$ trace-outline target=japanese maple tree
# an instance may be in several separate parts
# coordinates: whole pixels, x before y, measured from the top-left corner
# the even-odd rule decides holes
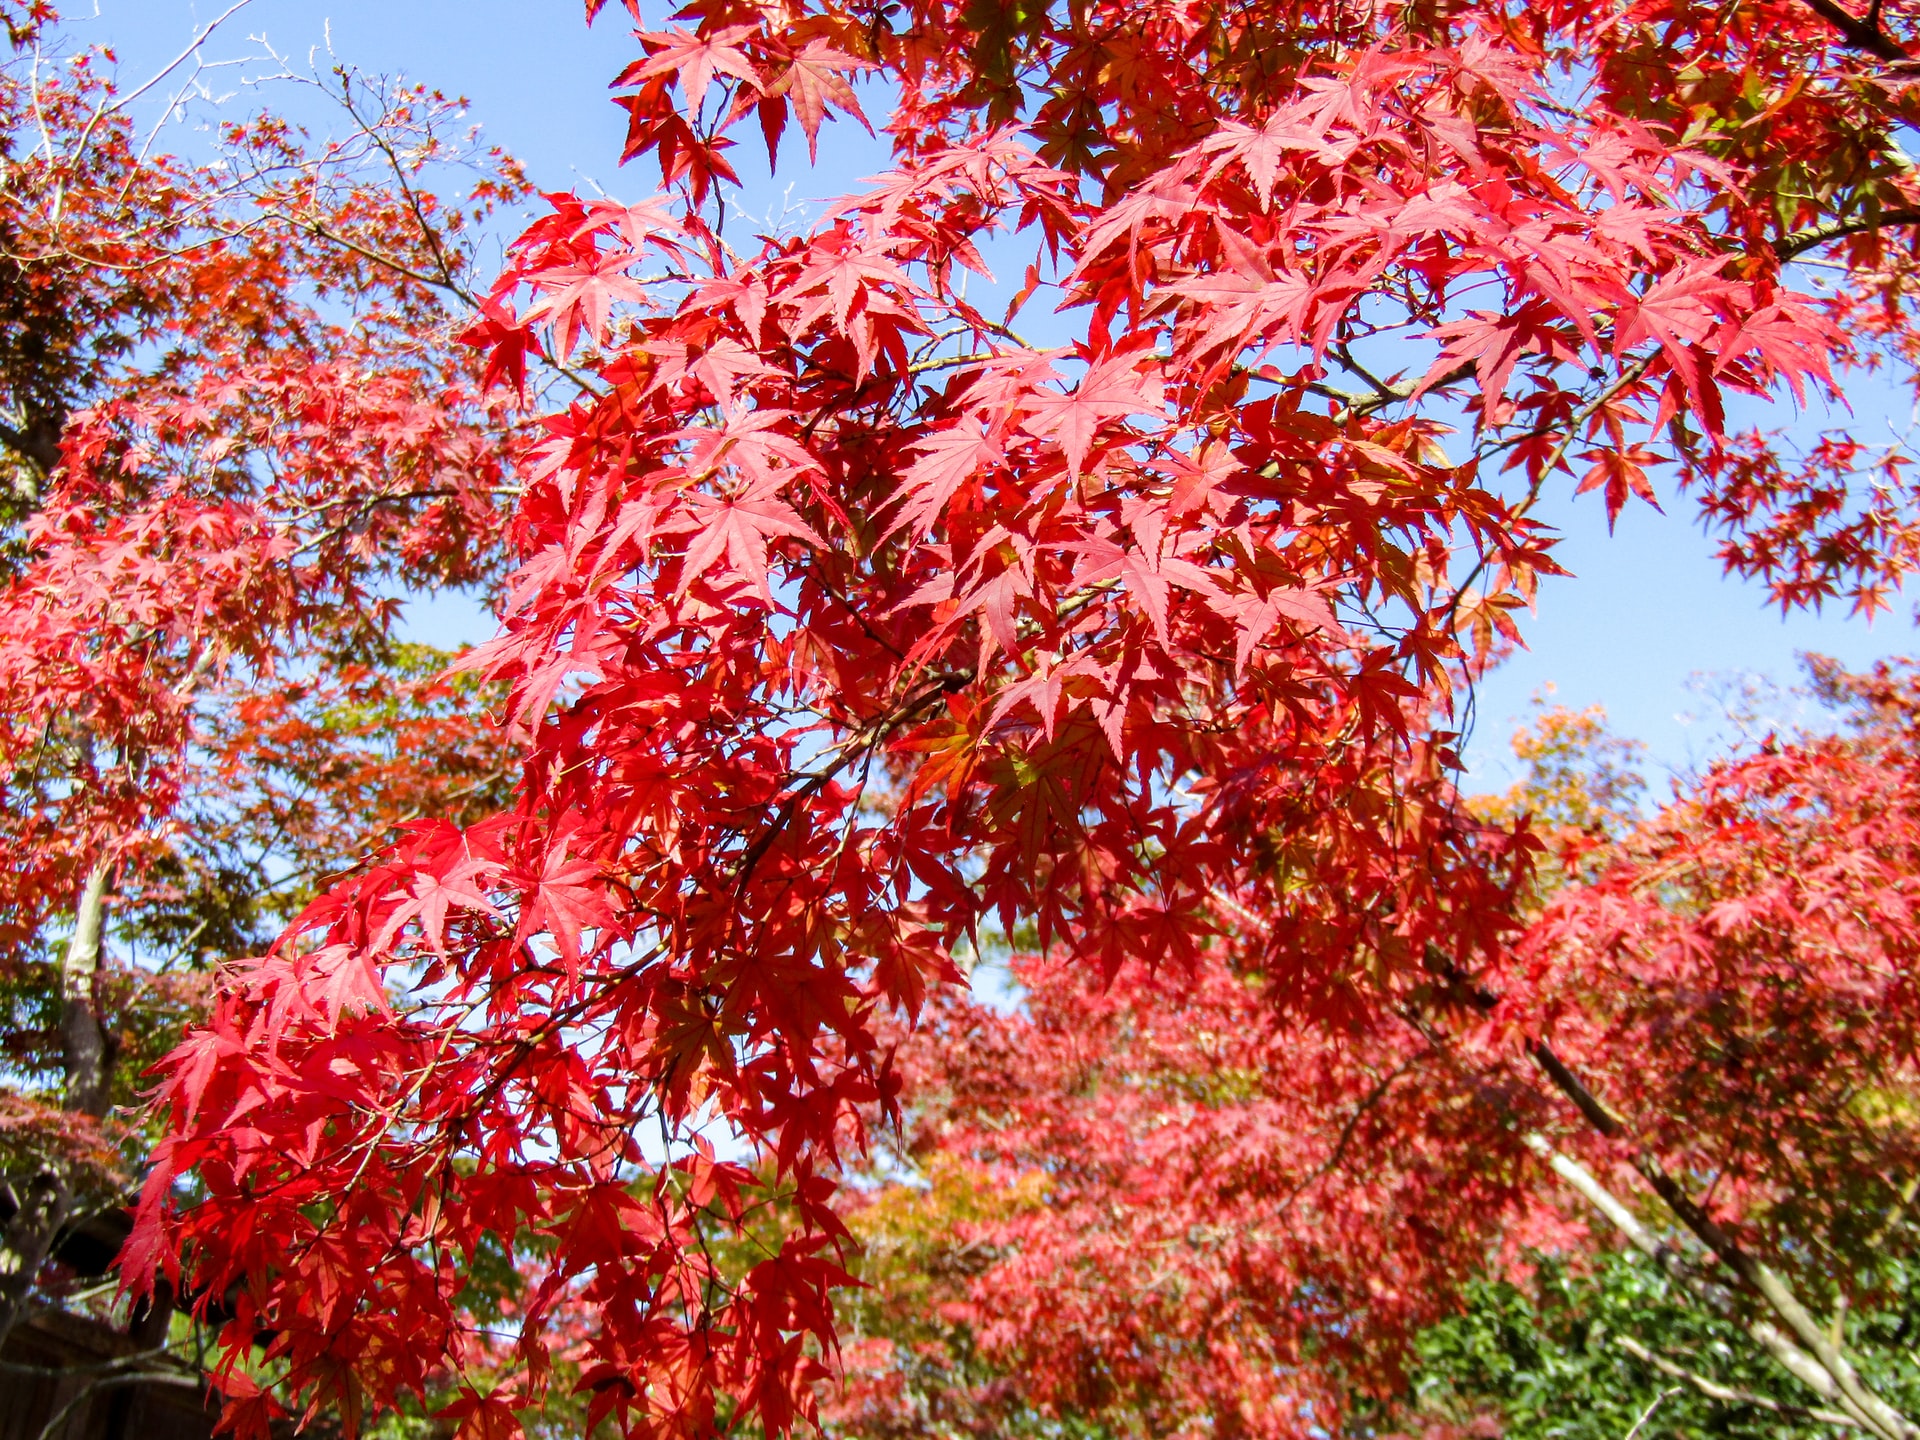
[[[849,1221],[869,1249],[844,1388],[829,1400],[834,1427],[859,1436],[1089,1425],[1111,1433],[1299,1433],[1428,1424],[1432,1412],[1408,1404],[1411,1368],[1475,1324],[1447,1318],[1466,1300],[1488,1305],[1488,1277],[1520,1281],[1543,1255],[1556,1277],[1598,1263],[1607,1281],[1586,1286],[1614,1333],[1585,1343],[1709,1403],[1879,1435],[1907,1435],[1914,1376],[1899,1354],[1911,1301],[1915,1048],[1911,1027],[1915,683],[1910,667],[1852,676],[1821,662],[1813,675],[1848,723],[1839,733],[1776,738],[1715,768],[1644,824],[1619,806],[1633,781],[1593,716],[1550,710],[1520,745],[1531,779],[1489,809],[1521,804],[1557,846],[1559,886],[1507,957],[1476,978],[1464,1009],[1449,1006],[1446,973],[1368,1018],[1326,1025],[1273,1014],[1258,917],[1246,916],[1179,981],[1138,968],[1109,981],[1028,955],[1014,961],[1024,1000],[1016,1014],[957,997],[943,1001],[907,1046],[903,1159],[922,1178],[850,1197]],[[1605,1258],[1616,1228],[1642,1262]]]
[[[426,824],[315,902],[263,959],[228,974],[211,1017],[168,1061],[160,1097],[169,1119],[127,1263],[222,1299],[222,1377],[243,1435],[290,1407],[389,1405],[483,1345],[459,1275],[489,1237],[511,1237],[531,1268],[513,1383],[473,1377],[449,1413],[475,1434],[509,1433],[547,1385],[553,1317],[575,1314],[591,1421],[664,1436],[809,1418],[838,1349],[833,1293],[849,1277],[835,1178],[893,1113],[905,1077],[893,1018],[918,1016],[983,930],[1031,931],[1093,1035],[1111,1031],[1100,995],[1259,976],[1254,1068],[1297,1046],[1324,1080],[1276,1100],[1301,1134],[1339,1130],[1301,1107],[1378,1082],[1436,1036],[1532,1086],[1526,1043],[1574,1019],[1526,969],[1558,930],[1512,950],[1534,898],[1532,829],[1477,817],[1457,794],[1456,704],[1554,562],[1535,504],[1549,486],[1599,490],[1609,514],[1665,485],[1690,490],[1726,534],[1726,557],[1793,603],[1881,605],[1915,557],[1904,468],[1831,438],[1809,451],[1734,422],[1779,399],[1818,405],[1853,367],[1909,361],[1913,183],[1894,132],[1911,120],[1904,4],[1856,16],[1828,0],[1593,5],[879,4],[700,1],[650,17],[633,1],[637,56],[615,81],[652,200],[550,196],[467,331],[508,395],[539,355],[582,377],[525,457],[503,631],[471,663],[504,685],[525,745],[515,804],[474,825]],[[857,82],[886,83],[894,166],[800,234],[742,234],[737,140],[755,134],[772,161],[863,115]],[[1526,1133],[1508,1128],[1404,1175],[1393,1157],[1361,1216],[1511,1189]],[[1024,278],[1013,296],[967,297],[991,256]],[[1407,1286],[1464,1257],[1441,1244],[1403,1259]],[[1579,1023],[1611,1032],[1641,1024],[1625,1000]],[[1045,344],[1014,326],[1052,303]]]
[[[1357,1398],[1399,1395],[1413,1338],[1457,1307],[1462,1286],[1505,1248],[1561,1242],[1577,1230],[1535,1201],[1536,1181],[1522,1134],[1547,1120],[1542,1098],[1519,1078],[1474,1065],[1409,1022],[1322,1029],[1275,1019],[1255,944],[1211,949],[1179,985],[1134,963],[1111,981],[1026,956],[1016,966],[1026,1001],[1017,1015],[957,1002],[936,1011],[925,1035],[909,1045],[910,1160],[932,1183],[884,1188],[848,1216],[872,1254],[863,1275],[876,1287],[852,1300],[847,1385],[824,1402],[836,1431],[852,1435],[1041,1433],[1060,1423],[1120,1434],[1291,1436],[1340,1432]]]
[[[290,100],[320,90],[335,134],[317,140],[278,114],[222,115],[202,155],[181,154],[133,120],[143,93],[180,105],[204,54],[195,46],[147,85],[118,88],[109,55],[74,47],[47,6],[4,6],[11,44],[0,74],[0,849],[0,980],[7,1087],[0,1093],[0,1336],[23,1314],[63,1226],[126,1200],[146,1146],[130,1117],[146,1065],[168,1050],[206,1002],[209,969],[262,949],[323,881],[419,815],[478,816],[505,802],[508,755],[480,680],[445,676],[448,656],[397,643],[391,629],[402,595],[498,579],[515,407],[507,395],[484,396],[471,352],[454,342],[479,221],[526,190],[513,164],[474,145],[449,101],[419,88],[374,86],[351,72],[281,79]]]

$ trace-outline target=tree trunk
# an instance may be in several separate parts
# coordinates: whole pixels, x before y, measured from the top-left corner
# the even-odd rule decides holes
[[[94,1000],[111,862],[102,858],[89,871],[76,909],[74,927],[61,963],[62,1051],[66,1109],[96,1118],[106,1114],[111,1078],[109,1048]],[[0,1202],[12,1207],[0,1228],[0,1342],[24,1314],[36,1278],[65,1225],[73,1218],[74,1197],[71,1182],[58,1158],[48,1157],[36,1172],[0,1176]]]
[[[110,1073],[105,1032],[100,1022],[94,995],[111,861],[102,858],[89,873],[77,909],[74,928],[61,966],[63,1060],[67,1109],[98,1118],[106,1113],[110,1090]]]
[[[4,1340],[26,1310],[34,1282],[58,1234],[70,1216],[71,1191],[55,1165],[50,1164],[21,1183],[0,1182],[0,1193],[16,1207],[0,1232],[0,1343]]]

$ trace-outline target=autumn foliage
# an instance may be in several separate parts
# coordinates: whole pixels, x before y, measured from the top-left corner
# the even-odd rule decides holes
[[[28,317],[8,331],[0,384],[22,427],[5,437],[16,521],[0,627],[0,680],[8,694],[5,925],[14,943],[41,930],[49,909],[67,909],[87,867],[104,856],[140,875],[185,838],[171,818],[192,794],[241,797],[259,761],[237,752],[270,740],[266,720],[324,689],[342,666],[385,662],[380,642],[392,609],[381,586],[462,583],[497,567],[498,495],[507,480],[503,400],[482,398],[461,351],[445,343],[444,286],[458,284],[455,270],[429,284],[437,239],[400,191],[354,182],[376,140],[322,149],[274,118],[229,129],[218,164],[145,157],[112,89],[82,55],[37,88],[9,71],[4,125],[24,153],[10,159],[6,295]],[[444,104],[422,94],[395,97],[380,140],[445,124]],[[482,186],[478,206],[511,192],[511,178]],[[30,438],[50,428],[61,440],[49,457]],[[30,150],[26,133],[36,122],[51,127]]]
[[[1035,1167],[1050,1178],[985,1228],[1000,1258],[963,1295],[997,1354],[1036,1357],[1019,1403],[1059,1411],[1133,1394],[1155,1433],[1308,1433],[1399,1378],[1404,1342],[1490,1249],[1568,1222],[1539,1199],[1538,1148],[1647,1181],[1725,1169],[1708,1220],[1759,1246],[1787,1232],[1839,1242],[1881,1200],[1859,1085],[1905,1087],[1909,1032],[1863,1018],[1906,1005],[1910,705],[1899,676],[1865,682],[1866,736],[1782,747],[1725,771],[1537,916],[1540,836],[1462,801],[1455,715],[1554,561],[1535,503],[1551,487],[1599,491],[1604,509],[1689,492],[1780,602],[1881,606],[1915,555],[1905,474],[1829,437],[1806,453],[1752,424],[1772,401],[1819,407],[1853,368],[1908,363],[1913,182],[1892,136],[1912,116],[1901,4],[1858,19],[1825,0],[1525,5],[775,5],[703,0],[643,18],[619,90],[641,203],[551,195],[469,320],[486,397],[411,356],[381,385],[272,346],[217,387],[107,407],[65,442],[72,504],[47,520],[153,579],[158,662],[87,685],[145,724],[140,752],[182,754],[168,697],[207,653],[267,667],[248,615],[344,612],[366,564],[463,574],[495,463],[448,420],[517,398],[532,363],[568,366],[580,389],[523,447],[500,635],[462,664],[504,688],[519,777],[512,804],[464,826],[440,806],[310,904],[265,956],[233,968],[159,1081],[166,1122],[126,1265],[200,1297],[239,1434],[326,1405],[349,1418],[454,1376],[469,1433],[509,1434],[565,1361],[599,1422],[660,1437],[811,1421],[843,1356],[835,1301],[854,1261],[843,1181],[881,1131],[943,1116],[931,1142],[1014,1187]],[[885,81],[894,167],[797,235],[741,232],[736,141],[862,121],[857,83]],[[171,453],[240,397],[317,430],[273,495],[342,519],[304,552],[242,495],[170,488]],[[1029,949],[1027,1015],[980,1018],[951,992],[995,935]],[[466,1275],[505,1236],[527,1288],[505,1333],[478,1325]],[[130,473],[156,477],[106,541],[87,498]],[[1858,1177],[1846,1204],[1782,1201],[1806,1168]],[[393,280],[374,335],[407,335],[412,291]],[[195,586],[158,583],[191,554]]]
[[[261,950],[324,882],[421,813],[481,815],[504,799],[505,747],[483,713],[480,683],[444,677],[445,657],[395,643],[395,592],[482,583],[499,573],[515,401],[483,392],[472,355],[453,341],[469,228],[524,187],[510,163],[470,148],[440,96],[371,86],[349,72],[306,80],[347,123],[331,144],[274,115],[222,119],[199,160],[171,153],[138,126],[103,54],[68,52],[46,7],[5,7],[14,48],[0,76],[0,679],[0,994],[6,1013],[5,1154],[0,1160],[0,1337],[20,1316],[64,1227],[126,1201],[145,1150],[139,1125],[108,1117],[147,1084],[140,1074],[205,1006],[209,968]],[[469,193],[444,201],[430,190],[448,164],[471,162]]]
[[[1590,1254],[1609,1239],[1604,1218],[1530,1170],[1530,1152],[1546,1146],[1579,1154],[1621,1195],[1634,1196],[1646,1174],[1703,1177],[1712,1216],[1748,1253],[1773,1257],[1822,1307],[1866,1311],[1890,1299],[1905,1257],[1914,1044],[1906,1028],[1913,963],[1913,675],[1901,669],[1852,678],[1826,666],[1818,677],[1848,726],[1730,762],[1643,825],[1565,788],[1575,765],[1597,779],[1623,773],[1592,718],[1551,711],[1528,743],[1535,815],[1587,819],[1561,836],[1581,850],[1587,881],[1557,894],[1467,1005],[1447,1008],[1414,991],[1371,1023],[1316,1027],[1277,1017],[1265,992],[1273,953],[1250,923],[1174,981],[1141,965],[1110,980],[1027,956],[1014,962],[1025,1000],[1018,1013],[956,996],[931,1009],[912,1048],[901,1156],[930,1184],[885,1183],[849,1200],[872,1288],[852,1301],[847,1385],[828,1402],[834,1425],[851,1435],[1035,1433],[1067,1416],[1111,1433],[1294,1435],[1405,1400],[1416,1337],[1460,1306],[1465,1285],[1489,1268],[1523,1276],[1534,1253]],[[1608,1108],[1615,1135],[1600,1134],[1530,1053],[1539,1040]]]

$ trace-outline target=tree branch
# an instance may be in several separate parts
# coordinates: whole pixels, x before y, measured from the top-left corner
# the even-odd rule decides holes
[[[1361,1121],[1386,1095],[1395,1082],[1431,1053],[1430,1049],[1409,1058],[1379,1081],[1347,1118],[1327,1159],[1311,1173],[1297,1184],[1282,1202],[1277,1212],[1277,1217],[1285,1217],[1304,1192],[1338,1167]]]
[[[199,1389],[203,1382],[193,1377],[162,1372],[119,1375],[94,1380],[84,1387],[56,1413],[39,1432],[38,1440],[53,1440],[74,1411],[100,1391],[132,1384],[146,1383]]]
[[[0,1343],[4,1340],[24,1313],[33,1284],[71,1210],[71,1191],[57,1169],[49,1165],[31,1178],[15,1199],[16,1208],[0,1233]]]
[[[1634,1247],[1667,1269],[1671,1269],[1672,1251],[1661,1243],[1628,1207],[1603,1186],[1591,1172],[1577,1160],[1554,1149],[1550,1142],[1538,1133],[1530,1133],[1525,1138],[1526,1145],[1621,1232]]]
[[[1627,1434],[1624,1440],[1635,1440],[1655,1411],[1666,1399],[1679,1392],[1680,1387],[1674,1386],[1661,1391],[1655,1398],[1646,1405]]]
[[[1528,1135],[1527,1144],[1546,1160],[1554,1170],[1619,1229],[1633,1245],[1654,1260],[1676,1282],[1698,1293],[1706,1282],[1672,1249],[1660,1243],[1632,1211],[1608,1190],[1579,1161],[1555,1151],[1542,1136]],[[1790,1374],[1822,1398],[1843,1407],[1859,1428],[1867,1429],[1886,1440],[1902,1440],[1908,1432],[1902,1429],[1889,1430],[1843,1391],[1836,1376],[1814,1355],[1808,1354],[1774,1326],[1762,1319],[1744,1324],[1749,1336]]]
[[[1782,1276],[1753,1256],[1684,1191],[1650,1152],[1637,1150],[1632,1164],[1687,1229],[1786,1325],[1793,1339],[1765,1321],[1750,1322],[1748,1332],[1784,1366],[1827,1399],[1837,1402],[1886,1440],[1913,1440],[1920,1432],[1905,1416],[1867,1388],[1843,1352],[1815,1321]],[[1615,1139],[1628,1138],[1627,1125],[1604,1106],[1543,1041],[1530,1042],[1529,1052],[1558,1088],[1602,1135]],[[1607,1206],[1599,1206],[1638,1246],[1646,1248]],[[1577,1186],[1596,1206],[1600,1204],[1587,1189]],[[1601,1188],[1589,1173],[1587,1179],[1596,1192]],[[1560,1164],[1554,1163],[1555,1173],[1568,1174]],[[1617,1200],[1612,1203],[1630,1217]],[[1566,1164],[1584,1170],[1568,1158]]]
[[[1593,1128],[1606,1138],[1617,1138],[1625,1134],[1625,1125],[1570,1071],[1546,1042],[1528,1041],[1527,1051],[1565,1096],[1572,1101]]]
[[[1789,1419],[1807,1420],[1848,1428],[1860,1428],[1860,1422],[1853,1417],[1833,1410],[1801,1407],[1782,1403],[1752,1392],[1728,1387],[1682,1367],[1654,1353],[1630,1336],[1614,1336],[1615,1344],[1637,1359],[1671,1378],[1682,1380],[1710,1398],[1730,1404],[1750,1405]]]
[[[22,430],[0,422],[0,442],[30,463],[38,473],[39,479],[46,479],[59,464],[61,457],[60,440],[65,420],[53,420],[39,416],[29,416]]]
[[[1920,207],[1906,207],[1882,211],[1870,217],[1865,216],[1800,231],[1776,241],[1773,248],[1781,261],[1787,262],[1828,242],[1855,234],[1871,232],[1889,226],[1900,226],[1920,223]]]
[[[1907,50],[1883,31],[1878,24],[1878,8],[1877,3],[1866,18],[1856,17],[1835,0],[1803,0],[1806,5],[1840,32],[1846,46],[1892,62],[1910,58]]]

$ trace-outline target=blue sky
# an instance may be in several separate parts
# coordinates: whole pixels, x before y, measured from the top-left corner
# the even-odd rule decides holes
[[[1530,646],[1483,684],[1471,761],[1482,784],[1504,783],[1506,738],[1535,692],[1548,683],[1569,704],[1605,703],[1618,731],[1647,742],[1658,773],[1703,762],[1724,735],[1710,700],[1688,687],[1696,674],[1761,675],[1791,683],[1799,650],[1818,650],[1855,665],[1916,648],[1906,604],[1870,627],[1839,613],[1781,619],[1759,588],[1721,578],[1711,542],[1692,522],[1691,507],[1679,500],[1665,516],[1636,504],[1609,537],[1598,496],[1550,500],[1543,513],[1567,533],[1559,557],[1578,577],[1545,584],[1536,614],[1522,624]],[[652,189],[651,176],[621,174],[617,161],[623,119],[608,99],[607,84],[634,51],[615,4],[590,33],[577,0],[252,0],[209,49],[217,55],[239,54],[255,34],[302,62],[316,46],[365,71],[404,75],[471,100],[471,113],[492,139],[520,157],[543,188],[602,188],[636,198]],[[128,82],[144,80],[225,4],[195,0],[69,0],[75,35],[116,47]],[[819,168],[794,176],[796,202],[843,193],[880,166],[883,149],[844,122],[823,136]],[[478,638],[484,621],[472,606],[455,599],[422,609],[412,618],[417,634],[438,641]],[[1884,391],[1854,392],[1851,425],[1876,440],[1909,424],[1906,406]],[[243,70],[219,72],[211,83],[225,89]],[[743,172],[752,178],[758,158],[742,146]],[[783,161],[805,160],[801,146],[784,152]],[[771,189],[757,203],[781,203]]]

